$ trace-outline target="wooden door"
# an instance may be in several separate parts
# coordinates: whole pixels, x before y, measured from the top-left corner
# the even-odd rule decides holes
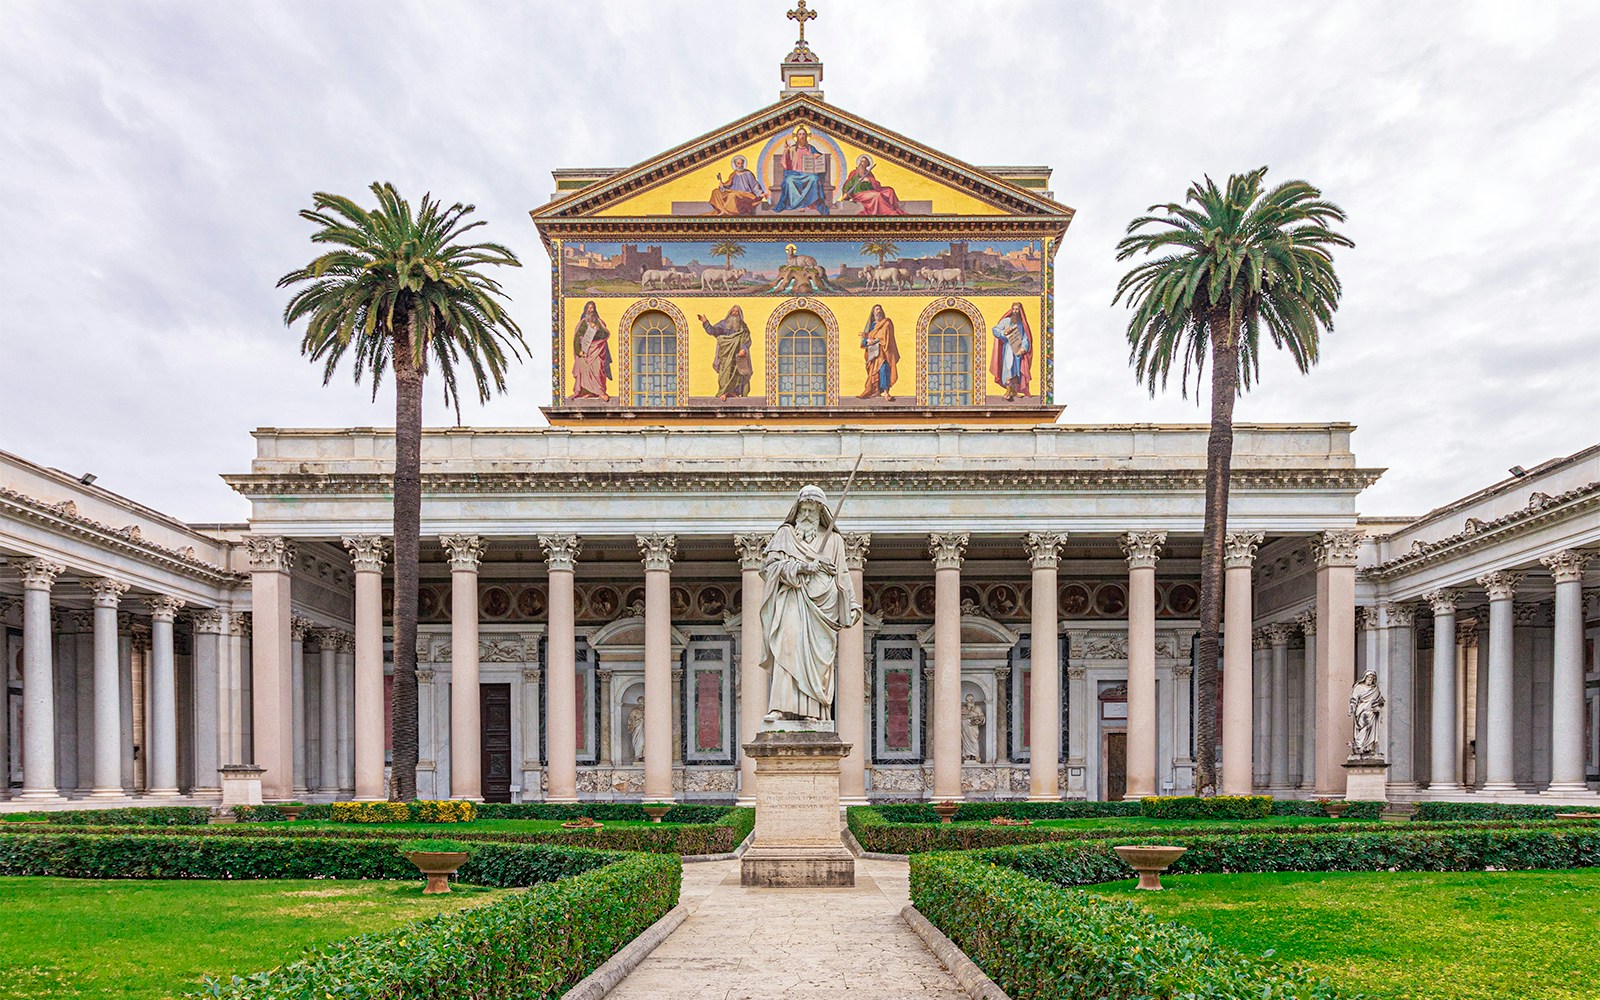
[[[482,752],[481,763],[482,794],[485,802],[511,802],[511,705],[509,684],[480,684],[480,708]]]
[[[1126,754],[1127,750],[1127,734],[1123,732],[1110,732],[1105,735],[1105,787],[1106,799],[1110,801],[1122,801],[1126,792],[1127,770]]]

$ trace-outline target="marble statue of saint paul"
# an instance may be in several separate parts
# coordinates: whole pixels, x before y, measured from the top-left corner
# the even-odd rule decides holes
[[[822,490],[809,484],[802,488],[783,525],[777,530],[766,547],[763,566],[765,593],[760,613],[766,649],[762,666],[772,671],[767,723],[786,719],[831,720],[838,632],[859,622],[861,614],[848,569],[844,544],[834,525]]]

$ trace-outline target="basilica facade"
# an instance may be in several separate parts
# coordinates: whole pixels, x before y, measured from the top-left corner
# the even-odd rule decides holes
[[[802,41],[785,61],[779,102],[630,168],[556,170],[556,195],[531,213],[550,260],[552,388],[544,426],[424,431],[423,564],[418,642],[422,797],[498,800],[749,800],[752,770],[741,750],[767,708],[759,620],[762,546],[805,484],[822,487],[835,509],[864,618],[840,634],[834,719],[850,750],[840,781],[845,802],[978,798],[1111,798],[1192,791],[1195,761],[1195,638],[1207,431],[1203,426],[1065,423],[1051,386],[1073,392],[1072,358],[1054,324],[1055,256],[1073,215],[1050,191],[1048,167],[974,167],[825,102],[819,61]],[[5,795],[20,803],[217,796],[222,765],[258,764],[267,799],[379,798],[387,794],[392,431],[261,428],[252,464],[225,477],[252,505],[245,525],[187,525],[17,456],[0,456],[0,618],[6,629]],[[1363,519],[1357,498],[1382,473],[1356,461],[1348,423],[1239,425],[1234,451],[1220,713],[1222,790],[1308,797],[1344,795],[1351,684],[1370,669],[1389,700],[1381,731],[1392,797],[1590,795],[1600,777],[1600,611],[1585,564],[1600,542],[1600,446],[1522,473],[1418,519]]]

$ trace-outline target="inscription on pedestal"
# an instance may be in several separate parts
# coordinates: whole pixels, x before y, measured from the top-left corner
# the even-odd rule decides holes
[[[832,732],[762,732],[744,750],[756,763],[756,822],[753,844],[744,856],[741,868],[741,884],[766,887],[845,886],[854,885],[853,858],[844,847],[840,836],[839,763],[851,749]]]

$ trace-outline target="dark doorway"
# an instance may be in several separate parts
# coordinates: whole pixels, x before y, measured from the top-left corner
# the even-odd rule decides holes
[[[1105,765],[1106,799],[1110,801],[1121,801],[1125,797],[1127,776],[1126,752],[1127,748],[1127,734],[1123,732],[1108,732],[1105,737]]]
[[[481,780],[484,801],[510,803],[511,799],[511,709],[510,684],[481,684],[480,689],[480,710],[482,741]]]

